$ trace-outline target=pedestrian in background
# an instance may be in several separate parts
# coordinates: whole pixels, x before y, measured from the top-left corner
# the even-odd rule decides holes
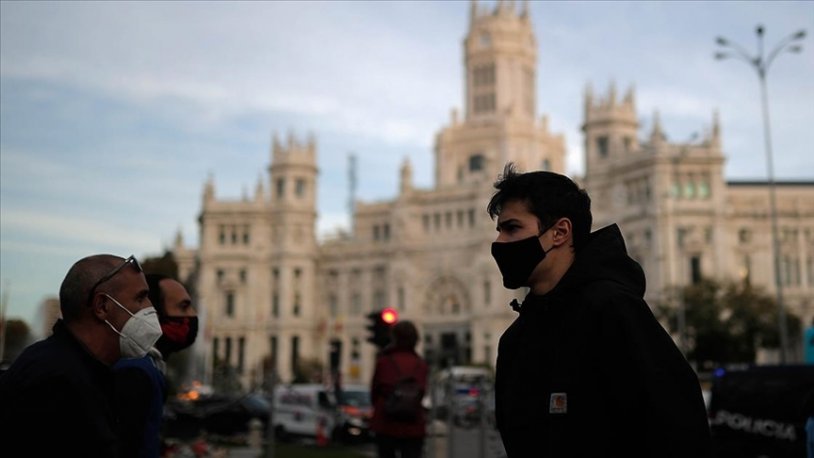
[[[28,346],[0,378],[0,432],[3,436],[2,446],[5,451],[15,450],[21,456],[44,457],[118,457],[115,415],[112,405],[113,381],[112,365],[122,357],[141,357],[156,342],[161,332],[155,309],[151,306],[146,280],[136,259],[132,256],[126,259],[110,255],[95,255],[81,259],[70,268],[63,281],[59,292],[61,317],[54,326],[52,336]]]
[[[426,416],[420,401],[427,389],[428,365],[414,350],[419,337],[415,325],[409,321],[399,321],[391,328],[392,338],[391,344],[383,349],[377,356],[371,387],[371,395],[373,407],[373,415],[371,421],[371,429],[375,435],[379,458],[417,458],[421,456],[426,432]],[[404,416],[389,413],[388,404],[397,388],[405,386],[403,382],[412,378],[416,387],[418,401],[414,411]]]
[[[125,358],[118,361],[115,366],[115,404],[119,419],[119,433],[121,457],[157,458],[162,455],[161,438],[162,414],[168,391],[168,382],[166,376],[166,362],[170,355],[187,348],[193,344],[196,338],[198,329],[198,319],[189,294],[181,283],[167,276],[149,273],[146,278],[149,289],[149,297],[157,311],[162,333],[155,345],[143,358]]]
[[[491,248],[507,289],[530,288],[522,304],[512,303],[519,315],[500,338],[496,370],[496,422],[509,457],[704,457],[710,454],[710,439],[705,407],[697,376],[644,300],[645,280],[641,266],[628,256],[619,227],[612,225],[591,233],[590,197],[569,178],[552,172],[517,173],[511,163],[507,165],[488,206],[489,215],[497,219],[498,236]]]

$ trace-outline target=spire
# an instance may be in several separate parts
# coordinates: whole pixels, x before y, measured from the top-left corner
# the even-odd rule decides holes
[[[627,106],[631,109],[635,109],[635,88],[632,83],[625,95],[623,100],[623,104]]]
[[[312,130],[311,132],[308,133],[307,141],[307,145],[308,151],[313,154],[316,150],[316,137]]]
[[[174,242],[174,246],[176,249],[183,248],[184,245],[183,234],[180,226],[177,230]]]
[[[255,195],[254,197],[255,201],[262,201],[263,199],[264,190],[262,176],[258,174],[258,179],[255,188]]]
[[[719,113],[716,108],[713,112],[713,119],[712,128],[711,141],[712,145],[719,148],[720,146],[720,128]]]
[[[613,108],[616,104],[617,95],[616,90],[616,84],[614,80],[611,80],[609,87],[608,94],[608,105]]]
[[[474,23],[478,15],[478,5],[477,0],[471,0],[470,3],[470,26]]]
[[[523,0],[521,12],[521,17],[525,19],[529,19],[529,0]]]
[[[400,174],[400,190],[401,194],[405,194],[409,192],[412,188],[412,167],[410,162],[409,157],[405,157],[401,167]]]
[[[287,146],[289,151],[293,150],[296,144],[296,140],[292,129],[289,129],[287,133]]]
[[[593,106],[593,92],[592,87],[590,82],[587,82],[584,91],[584,118],[587,119],[590,113]]]
[[[653,120],[653,126],[650,137],[651,144],[656,145],[660,144],[664,141],[665,137],[663,133],[660,119],[660,115],[658,110],[654,110]]]
[[[214,200],[215,190],[214,179],[213,174],[211,171],[208,173],[208,177],[205,183],[204,190],[204,200],[205,202]]]
[[[280,153],[281,149],[281,146],[279,136],[277,132],[272,133],[272,158],[276,156]]]

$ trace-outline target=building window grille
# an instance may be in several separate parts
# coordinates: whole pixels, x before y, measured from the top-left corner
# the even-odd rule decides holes
[[[278,340],[276,336],[270,336],[270,367],[275,370],[277,366],[278,352]]]
[[[481,154],[476,154],[469,157],[469,168],[470,172],[475,172],[483,170],[485,166],[485,157]]]
[[[234,294],[231,290],[225,293],[225,308],[226,316],[231,317],[235,316],[234,315],[235,301]]]
[[[304,197],[306,193],[306,183],[305,179],[299,178],[298,178],[295,183],[295,193],[297,197]]]
[[[237,369],[237,373],[242,374],[244,370],[245,354],[245,337],[238,337],[238,354]]]
[[[299,371],[299,348],[300,340],[299,336],[292,336],[291,341],[291,367],[292,373],[297,374]]]
[[[280,199],[284,197],[285,184],[285,180],[283,178],[279,178],[277,181],[277,198]]]
[[[329,308],[330,317],[335,318],[338,316],[338,299],[336,295],[332,294],[328,297]]]
[[[701,260],[700,256],[692,256],[690,259],[690,266],[691,280],[692,284],[699,284],[702,278],[701,264]]]
[[[225,340],[225,350],[224,361],[227,366],[231,366],[232,343],[232,338],[230,337],[226,337]]]
[[[601,158],[607,158],[609,151],[609,144],[607,136],[601,136],[596,139],[597,152]]]
[[[551,169],[551,164],[549,159],[543,159],[541,167],[541,170],[546,171],[550,171]]]

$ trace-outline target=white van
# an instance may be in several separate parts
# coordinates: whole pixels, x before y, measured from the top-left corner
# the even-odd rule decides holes
[[[337,425],[337,407],[335,398],[331,390],[320,384],[293,384],[276,387],[273,396],[273,417],[272,421],[276,437],[281,440],[285,440],[293,436],[306,437],[329,440],[332,436]]]
[[[431,404],[433,408],[434,417],[443,420],[451,420],[457,426],[470,426],[480,421],[481,414],[480,405],[486,408],[487,418],[494,413],[494,397],[493,392],[494,378],[491,370],[483,367],[469,366],[453,366],[439,372],[434,379],[432,386]]]

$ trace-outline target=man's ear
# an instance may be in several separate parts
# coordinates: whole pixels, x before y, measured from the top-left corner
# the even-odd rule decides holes
[[[555,246],[566,244],[571,245],[573,237],[572,228],[572,222],[567,218],[560,218],[552,227],[552,241]]]
[[[106,297],[102,294],[95,294],[91,302],[91,306],[93,315],[99,319],[103,321],[108,319],[108,315],[110,311],[109,303]]]

